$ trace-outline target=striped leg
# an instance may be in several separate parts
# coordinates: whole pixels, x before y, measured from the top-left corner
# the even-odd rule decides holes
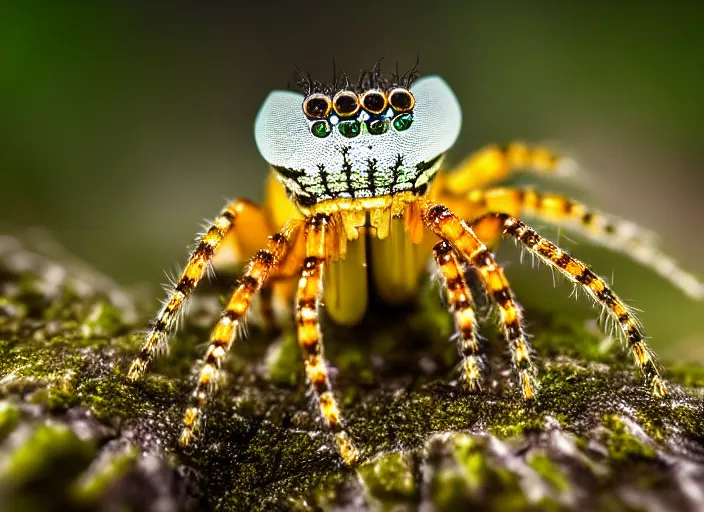
[[[203,365],[200,371],[197,384],[191,398],[191,403],[184,415],[184,426],[179,441],[182,446],[188,445],[199,426],[201,414],[207,399],[213,389],[217,373],[225,356],[236,336],[241,323],[245,317],[253,297],[262,287],[271,273],[273,272],[289,250],[290,240],[295,227],[286,227],[281,232],[270,237],[267,247],[257,252],[250,261],[210,337],[210,343],[206,353]]]
[[[564,227],[584,236],[594,243],[624,254],[645,266],[652,269],[692,298],[704,300],[704,284],[692,275],[681,269],[675,261],[656,247],[653,234],[628,221],[589,208],[560,194],[540,193],[530,188],[493,188],[495,189],[473,191],[466,195],[469,208],[473,213],[471,218],[476,218],[491,212],[500,212],[510,214],[516,217],[531,216],[545,222]],[[490,240],[493,234],[500,235],[504,228],[491,216],[483,218],[483,226],[473,222],[473,227],[482,240]]]
[[[581,287],[616,320],[624,337],[628,344],[640,369],[651,387],[652,394],[659,397],[664,396],[667,392],[665,385],[660,377],[654,354],[650,350],[645,343],[639,322],[629,309],[609,288],[603,279],[598,276],[585,264],[573,258],[554,244],[538,235],[534,230],[515,217],[505,214],[488,214],[500,220],[503,226],[504,233],[512,236],[543,261],[558,270],[575,284]]]
[[[303,265],[303,271],[298,286],[296,302],[296,319],[299,344],[303,354],[306,374],[318,401],[321,414],[327,426],[334,435],[338,451],[346,464],[351,465],[357,461],[359,454],[351,439],[345,429],[337,402],[333,394],[324,357],[322,335],[319,323],[319,308],[322,289],[322,274],[326,259],[326,237],[329,218],[323,215],[312,217],[308,222],[306,237],[306,258]]]
[[[531,349],[523,329],[523,318],[503,271],[487,248],[477,237],[469,227],[446,207],[437,203],[427,202],[423,204],[422,215],[425,224],[439,237],[450,244],[455,252],[465,261],[475,267],[489,295],[498,305],[500,312],[501,331],[510,350],[513,365],[517,375],[524,399],[529,400],[535,397],[536,388],[534,375],[535,371],[530,356]]]
[[[455,320],[458,338],[458,347],[461,358],[461,379],[470,391],[481,391],[482,371],[485,364],[480,352],[480,347],[477,337],[477,325],[471,291],[465,279],[458,259],[447,242],[441,240],[433,249],[435,259],[442,274],[450,308]]]
[[[129,368],[128,378],[133,381],[139,379],[146,371],[149,364],[158,352],[166,349],[169,336],[177,323],[184,306],[192,291],[197,285],[220,247],[223,240],[233,229],[238,217],[257,207],[248,201],[242,200],[235,200],[227,205],[216,218],[207,230],[198,240],[196,245],[182,274],[154,320],[138,355]]]
[[[505,146],[493,145],[485,147],[470,155],[453,170],[446,178],[445,186],[448,193],[455,194],[463,194],[475,189],[481,188],[505,179],[517,171],[526,171],[549,175],[562,176],[573,176],[578,168],[572,159],[558,156],[547,148],[539,146],[530,147],[520,142],[512,142]]]

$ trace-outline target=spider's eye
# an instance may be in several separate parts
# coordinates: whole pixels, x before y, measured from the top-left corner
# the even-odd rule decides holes
[[[317,137],[322,138],[327,137],[331,132],[331,128],[329,122],[326,120],[319,120],[312,123],[311,128],[311,133]]]
[[[415,104],[415,98],[408,90],[399,87],[391,90],[388,95],[390,105],[398,112],[406,112],[412,110]]]
[[[332,105],[330,99],[325,95],[316,93],[311,95],[306,98],[303,104],[303,109],[306,116],[310,119],[322,119],[326,118],[332,109]]]
[[[367,129],[370,134],[375,135],[379,135],[384,133],[388,131],[389,125],[390,123],[388,118],[384,117],[382,118],[378,118],[367,121]]]
[[[398,131],[403,131],[408,129],[411,125],[413,121],[413,116],[409,113],[403,113],[405,114],[400,114],[396,116],[393,120],[393,124],[394,128]]]
[[[381,91],[375,90],[371,90],[364,93],[361,98],[361,102],[363,107],[369,112],[375,114],[380,114],[386,109],[387,105],[387,100],[385,95]]]
[[[353,91],[340,91],[333,97],[333,106],[337,114],[342,117],[346,117],[354,115],[360,108],[358,97]]]
[[[353,138],[360,134],[360,123],[355,119],[350,120],[344,120],[339,122],[338,127],[339,133],[348,138]]]

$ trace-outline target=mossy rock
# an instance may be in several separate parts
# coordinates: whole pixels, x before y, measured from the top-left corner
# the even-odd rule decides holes
[[[527,311],[539,360],[540,397],[532,406],[524,403],[512,383],[503,352],[489,320],[485,326],[492,348],[492,370],[482,394],[466,394],[456,382],[456,351],[449,339],[453,326],[434,289],[429,286],[416,307],[370,316],[359,328],[343,329],[325,324],[327,356],[335,370],[333,380],[351,431],[365,457],[357,469],[344,468],[312,411],[304,383],[295,341],[291,334],[276,335],[251,328],[249,338],[235,344],[219,391],[209,406],[206,424],[196,443],[184,451],[176,445],[182,413],[191,389],[193,362],[200,356],[225,293],[214,286],[199,292],[183,331],[173,340],[171,354],[159,360],[141,382],[132,385],[124,376],[154,309],[150,302],[141,303],[86,266],[48,258],[9,237],[0,237],[0,502],[3,510],[405,510],[700,510],[704,487],[704,368],[671,366],[668,376],[672,394],[663,400],[653,399],[644,388],[627,356],[598,332],[559,316]]]

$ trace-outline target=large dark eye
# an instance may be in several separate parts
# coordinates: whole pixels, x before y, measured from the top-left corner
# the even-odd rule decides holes
[[[415,104],[415,100],[412,94],[407,90],[403,88],[395,88],[388,93],[389,102],[394,109],[399,112],[404,112],[412,110]]]
[[[383,92],[375,90],[371,90],[366,92],[362,95],[361,100],[362,105],[368,112],[376,114],[380,114],[386,109],[387,105],[387,101],[386,97]]]
[[[352,116],[358,111],[360,107],[357,95],[351,91],[340,91],[333,97],[333,107],[338,115],[342,117]]]
[[[330,99],[325,95],[316,93],[311,95],[306,98],[303,104],[303,109],[306,116],[310,119],[322,119],[326,118],[332,109],[332,105]]]

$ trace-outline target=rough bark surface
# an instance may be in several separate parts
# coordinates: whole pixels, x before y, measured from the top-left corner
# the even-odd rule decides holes
[[[448,339],[454,328],[434,289],[429,287],[413,310],[376,315],[354,330],[325,326],[327,356],[335,370],[333,380],[351,431],[366,459],[356,470],[344,469],[309,405],[295,340],[289,333],[278,336],[251,328],[249,338],[235,343],[220,389],[208,409],[206,428],[193,446],[183,451],[176,444],[182,413],[191,389],[193,362],[200,357],[224,296],[221,288],[202,289],[168,356],[159,360],[144,380],[132,385],[124,374],[139,345],[155,304],[138,302],[105,277],[69,257],[27,247],[14,238],[0,236],[0,502],[3,510],[464,510],[471,505],[486,510],[702,510],[704,504],[704,368],[667,365],[671,395],[662,401],[650,397],[622,349],[597,331],[561,317],[528,310],[539,362],[540,399],[527,407],[512,384],[501,345],[488,320],[484,328],[492,348],[493,369],[483,394],[467,394],[455,383],[456,350]]]

